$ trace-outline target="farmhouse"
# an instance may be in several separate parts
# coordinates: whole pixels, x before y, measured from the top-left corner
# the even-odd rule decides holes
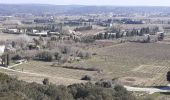
[[[11,33],[17,33],[18,31],[18,29],[8,29],[8,32]]]
[[[28,33],[28,35],[35,36],[47,36],[48,34],[48,33],[44,31],[45,32],[38,32],[32,33]]]
[[[59,36],[61,34],[58,32],[48,32],[48,35],[55,35]]]

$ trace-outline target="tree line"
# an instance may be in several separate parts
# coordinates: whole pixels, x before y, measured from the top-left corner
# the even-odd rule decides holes
[[[0,97],[1,100],[140,100],[133,95],[124,88],[124,87],[117,85],[112,88],[105,86],[107,85],[102,85],[89,83],[79,84],[75,84],[67,86],[65,86],[61,85],[57,86],[49,82],[49,80],[47,79],[42,80],[42,83],[44,84],[38,84],[34,82],[32,83],[27,83],[23,81],[18,80],[7,75],[2,73],[0,73]],[[147,100],[149,99],[144,99]]]

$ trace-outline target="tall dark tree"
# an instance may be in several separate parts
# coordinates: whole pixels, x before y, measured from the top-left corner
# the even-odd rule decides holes
[[[167,77],[167,81],[170,82],[170,71],[168,71],[166,77]]]
[[[117,33],[116,34],[116,38],[120,38],[121,37],[119,32]]]
[[[9,67],[10,63],[10,59],[9,54],[6,55],[7,59],[7,64]]]
[[[106,32],[104,35],[104,39],[108,39],[108,35],[110,35]]]
[[[161,33],[158,38],[159,41],[162,41],[164,38],[164,33]]]
[[[147,38],[146,42],[149,43],[150,43],[151,39],[150,40],[150,35],[148,35]]]

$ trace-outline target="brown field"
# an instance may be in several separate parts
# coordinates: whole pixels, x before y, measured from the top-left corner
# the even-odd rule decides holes
[[[81,62],[77,62],[70,64],[73,65],[85,65],[85,67],[95,67],[103,70],[103,74],[102,77],[98,76],[98,78],[115,78],[119,77],[120,79],[124,77],[128,77],[136,79],[138,79],[134,81],[143,80],[144,81],[139,82],[136,84],[130,84],[133,85],[147,86],[156,85],[166,85],[167,83],[166,78],[166,74],[169,69],[170,61],[170,46],[166,44],[152,43],[145,44],[137,43],[123,43],[125,44],[120,44],[102,48],[98,48],[93,51],[96,51],[98,55],[87,60]],[[135,83],[133,80],[133,82],[130,83]]]
[[[18,40],[22,39],[26,40],[30,40],[34,38],[40,38],[36,36],[30,36],[23,34],[12,34],[4,33],[0,33],[0,41],[14,40],[20,39]]]
[[[81,70],[69,69],[58,67],[51,67],[52,63],[48,62],[30,61],[24,64],[18,66],[13,69],[18,70],[22,70],[23,68],[24,72],[27,72],[36,73],[41,75],[43,76],[35,76],[15,74],[19,77],[18,78],[22,80],[26,80],[30,82],[34,81],[40,83],[44,77],[45,76],[49,78],[51,82],[58,84],[66,84],[79,83],[82,76],[87,75],[91,76],[96,80],[105,78],[108,79],[119,78],[119,80],[123,83],[127,85],[144,86],[156,86],[165,85],[169,83],[166,81],[166,74],[169,69],[170,61],[170,47],[168,44],[160,43],[149,43],[145,44],[139,43],[122,43],[104,47],[95,47],[92,49],[88,49],[91,51],[96,53],[98,54],[89,59],[85,59],[80,61],[76,61],[72,63],[64,64],[70,66],[91,67],[99,69],[103,70],[101,71],[103,72],[87,71]],[[74,81],[69,81],[69,80],[73,80]],[[68,81],[63,81],[66,80]]]
[[[19,71],[24,70],[22,71],[27,72],[39,74],[43,76],[47,76],[50,80],[52,83],[68,85],[69,84],[75,83],[79,83],[83,81],[79,80],[84,76],[87,75],[91,75],[91,76],[97,72],[93,71],[87,71],[79,70],[69,69],[58,67],[51,67],[52,63],[46,62],[32,61],[28,61],[30,62],[25,63],[14,68],[16,70],[21,70]],[[38,76],[30,78],[28,77],[23,77],[16,75],[20,78],[18,79],[22,79],[26,80],[28,79],[29,81],[42,82],[43,77],[39,79],[36,77]]]
[[[4,41],[13,39],[18,37],[18,35],[12,34],[0,33],[0,41]]]
[[[79,32],[83,35],[82,36],[95,35],[99,33],[105,32],[104,29],[104,27],[93,26],[93,29],[91,30],[83,31]]]
[[[51,82],[57,85],[68,85],[76,83],[83,83],[86,81],[82,81],[80,80],[67,78],[59,77],[55,76],[57,77],[53,77],[45,74],[41,74],[35,73],[37,74],[33,73],[27,73],[17,72],[11,71],[4,69],[0,69],[0,72],[5,73],[11,76],[12,77],[14,77],[20,80],[26,81],[27,82],[31,82],[29,83],[34,82],[41,84],[42,84],[42,82],[44,78],[48,78],[50,82]]]
[[[26,75],[27,74],[12,73],[11,75],[15,74],[19,79],[24,80],[30,82],[34,81],[40,83],[45,76],[47,77],[49,78],[51,82],[58,84],[70,84],[78,82],[80,82],[81,77],[85,75],[89,75],[93,77],[95,81],[96,80],[104,78],[108,79],[119,78],[120,81],[128,85],[149,86],[157,86],[164,85],[168,84],[166,80],[166,74],[169,69],[170,61],[170,36],[167,36],[164,41],[156,43],[148,43],[144,44],[140,43],[123,43],[119,44],[112,42],[108,41],[107,40],[106,45],[101,43],[105,43],[106,42],[101,41],[96,42],[96,46],[100,44],[104,45],[106,46],[97,46],[92,47],[88,46],[88,50],[92,52],[97,53],[98,54],[89,59],[85,59],[78,62],[76,62],[65,64],[67,66],[73,66],[90,67],[100,69],[103,71],[101,72],[96,72],[70,69],[55,67],[51,67],[52,63],[46,62],[31,61],[26,63],[27,64],[20,65],[14,68],[14,69],[18,70],[22,70],[22,69],[27,72],[36,73],[44,76]],[[2,39],[7,39],[14,38],[14,36],[12,35],[4,34],[6,35],[1,35]],[[66,81],[63,80],[68,80]]]

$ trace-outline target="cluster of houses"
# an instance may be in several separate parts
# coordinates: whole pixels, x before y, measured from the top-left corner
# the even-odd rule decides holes
[[[9,29],[3,29],[2,32],[12,34],[19,34],[26,33],[26,30],[24,29],[11,28]]]
[[[49,34],[53,34],[57,35],[60,33],[56,32],[52,32],[48,33],[48,31],[41,31],[34,29],[33,29],[30,31],[26,30],[28,29],[22,29],[12,28],[10,29],[4,29],[3,31],[4,33],[15,34],[25,34],[35,36],[47,36]]]

